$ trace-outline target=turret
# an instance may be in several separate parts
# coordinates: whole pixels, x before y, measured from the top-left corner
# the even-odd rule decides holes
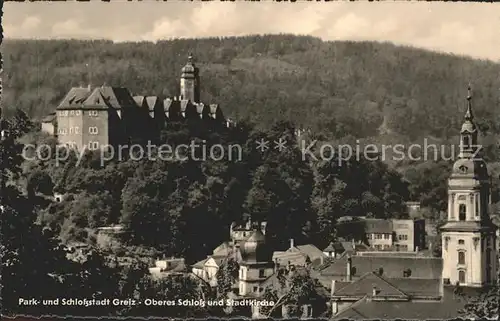
[[[193,54],[189,54],[187,63],[182,69],[180,84],[180,93],[181,99],[185,99],[195,103],[200,103],[200,87],[199,70],[194,64],[194,59],[192,55]]]

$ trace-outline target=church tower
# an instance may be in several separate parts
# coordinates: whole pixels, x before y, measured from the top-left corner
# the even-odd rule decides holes
[[[239,295],[244,296],[259,297],[264,293],[264,289],[259,285],[274,274],[274,263],[272,260],[272,251],[266,243],[265,235],[256,227],[251,235],[241,246],[240,251],[242,258],[242,262],[240,262],[239,279]]]
[[[485,161],[476,154],[479,150],[478,141],[478,131],[473,118],[470,87],[468,88],[467,108],[460,134],[460,150],[448,182],[448,214],[446,224],[441,227],[442,241],[443,277],[445,283],[457,284],[470,287],[480,287],[496,282],[497,255],[496,244],[496,226],[491,222],[488,209],[490,202],[490,179]]]
[[[182,73],[180,81],[180,91],[181,99],[186,100],[190,100],[191,102],[198,103],[200,102],[200,87],[199,70],[194,64],[193,58],[192,54],[189,54],[188,61],[182,69]]]

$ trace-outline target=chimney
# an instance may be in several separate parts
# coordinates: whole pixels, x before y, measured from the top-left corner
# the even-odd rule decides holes
[[[347,261],[347,265],[346,269],[347,275],[346,273],[347,279],[347,280],[349,283],[352,279],[352,274],[351,276],[352,270],[352,260],[350,256],[348,256]]]
[[[356,248],[356,244],[354,238],[352,240],[352,245],[354,251]]]
[[[89,83],[87,87],[88,90],[91,91],[91,84]]]
[[[324,263],[324,259],[325,255],[323,253],[320,257],[320,264],[323,265]]]
[[[294,239],[292,239],[294,238],[290,239],[290,248],[293,248],[294,246]]]
[[[374,297],[377,296],[378,292],[377,288],[375,287],[377,286],[373,286],[372,292],[372,296]]]
[[[333,298],[335,291],[335,285],[336,281],[334,280],[332,280],[331,289],[331,295]]]

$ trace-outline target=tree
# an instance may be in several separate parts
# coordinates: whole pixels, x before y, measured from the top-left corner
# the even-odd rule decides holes
[[[238,278],[239,266],[237,262],[233,259],[229,257],[222,265],[217,272],[216,276],[217,280],[217,289],[218,297],[221,298],[225,297],[231,290]]]
[[[500,289],[497,283],[495,285],[488,288],[481,292],[478,296],[474,297],[470,297],[466,298],[466,303],[464,309],[459,312],[465,318],[475,320],[494,320],[498,319],[499,315],[499,295]]]

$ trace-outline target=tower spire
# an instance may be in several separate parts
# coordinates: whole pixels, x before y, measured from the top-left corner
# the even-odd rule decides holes
[[[470,82],[468,86],[467,103],[467,108],[465,116],[465,120],[467,121],[471,121],[473,120],[472,105],[471,101],[472,99],[471,86]]]

